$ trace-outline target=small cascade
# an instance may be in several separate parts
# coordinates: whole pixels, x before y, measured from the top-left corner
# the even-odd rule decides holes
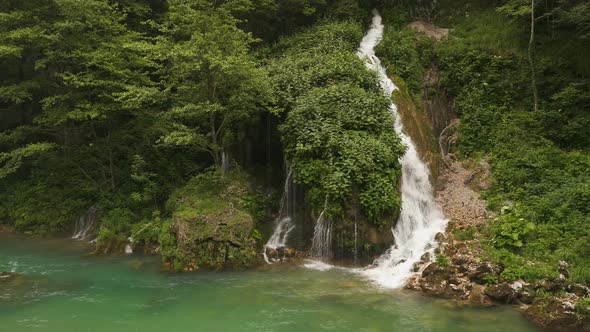
[[[89,236],[91,231],[96,224],[97,220],[97,209],[96,205],[92,205],[87,211],[84,215],[80,216],[75,225],[74,235],[71,237],[72,239],[83,240]]]
[[[133,253],[132,242],[133,244],[133,239],[132,237],[128,237],[128,242],[125,247],[125,254],[131,254]]]
[[[291,206],[291,199],[290,197],[292,181],[292,176],[293,170],[289,168],[286,177],[278,215],[276,220],[273,233],[267,242],[264,247],[263,255],[266,262],[271,265],[271,261],[280,260],[280,257],[269,258],[269,254],[273,254],[274,256],[278,256],[278,250],[286,248],[286,246],[289,234],[295,227],[290,216]]]
[[[314,235],[312,240],[311,253],[311,257],[322,260],[332,258],[332,222],[326,218],[325,219],[325,214],[327,206],[327,196],[326,198],[324,208],[317,219],[314,230]]]
[[[395,117],[394,127],[396,132],[407,147],[407,151],[401,160],[402,170],[402,204],[400,216],[393,231],[395,244],[373,263],[372,268],[363,270],[363,274],[383,287],[396,288],[403,286],[407,279],[413,274],[412,270],[413,266],[425,252],[430,251],[432,256],[436,243],[434,237],[439,232],[443,232],[447,222],[443,214],[435,202],[432,187],[430,181],[430,172],[426,164],[419,158],[416,147],[409,136],[404,133],[402,123],[398,113],[396,105],[392,101],[390,111]],[[393,92],[397,87],[388,77],[385,69],[375,55],[374,47],[381,41],[384,28],[380,14],[375,9],[371,26],[361,42],[357,55],[365,62],[368,68],[377,72],[382,89],[387,96],[391,96]]]

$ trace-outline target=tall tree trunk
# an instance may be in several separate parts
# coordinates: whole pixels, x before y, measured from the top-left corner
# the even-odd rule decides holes
[[[530,35],[528,49],[528,58],[531,70],[531,83],[532,83],[534,111],[538,111],[538,95],[536,79],[535,56],[534,52],[535,34],[535,0],[531,0],[531,18]]]
[[[209,120],[210,122],[210,128],[211,142],[213,149],[214,162],[218,168],[221,167],[220,153],[218,150],[217,132],[215,122],[215,113],[211,111]]]
[[[111,133],[109,129],[107,136],[107,146],[109,162],[109,167],[111,184],[111,188],[114,192],[116,188],[116,186],[114,172],[114,162],[111,144]]]
[[[221,168],[221,152],[217,150],[219,147],[219,143],[217,138],[218,134],[216,126],[216,117],[215,112],[211,112],[209,117],[210,125],[211,144],[213,149],[213,153],[215,165],[219,168]],[[216,99],[215,92],[216,89],[213,74],[209,68],[207,80],[208,95],[208,99],[211,103],[215,103]]]
[[[266,183],[269,184],[271,183],[271,176],[270,178],[272,168],[271,153],[271,113],[267,111],[266,116],[267,119],[266,124],[266,164],[267,168],[266,175]]]

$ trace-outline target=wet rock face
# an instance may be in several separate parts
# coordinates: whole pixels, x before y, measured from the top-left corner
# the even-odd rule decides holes
[[[292,248],[279,247],[275,249],[271,248],[265,248],[265,254],[267,255],[267,259],[271,262],[289,262],[300,261],[305,257],[305,253]]]
[[[333,259],[338,262],[350,262],[361,266],[365,266],[371,263],[390,247],[394,240],[390,229],[394,225],[390,223],[378,227],[372,224],[364,217],[358,216],[361,214],[353,212],[358,208],[353,207],[349,214],[340,220],[333,221],[332,243]],[[392,216],[390,220],[396,220],[396,216]],[[355,203],[353,206],[359,205]]]

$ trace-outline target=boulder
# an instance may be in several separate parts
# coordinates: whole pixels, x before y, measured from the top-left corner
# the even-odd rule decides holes
[[[568,264],[566,261],[561,260],[558,264],[558,273],[559,271],[560,275],[563,275],[566,280],[569,277]]]
[[[435,236],[435,241],[439,243],[441,243],[445,241],[446,237],[444,233],[440,232],[438,232]]]
[[[240,211],[233,207],[229,207],[217,214],[196,214],[187,219],[186,216],[174,218],[172,227],[176,234],[179,249],[188,256],[196,267],[201,266],[216,269],[246,265],[256,257],[255,242],[251,235],[253,230],[253,220],[249,215]],[[284,256],[282,250],[276,255]]]
[[[532,284],[533,289],[538,290],[542,290],[546,292],[552,293],[557,292],[563,289],[563,283],[559,281],[541,280]]]
[[[452,257],[451,261],[454,266],[456,266],[458,272],[467,274],[471,273],[475,271],[478,265],[477,264],[477,260],[471,256],[469,255],[458,254],[453,257]]]
[[[264,249],[268,260],[271,262],[290,262],[301,259],[305,256],[305,254],[292,248],[281,247],[275,248],[268,248],[268,247]]]
[[[490,275],[499,275],[501,269],[497,266],[489,262],[483,262],[475,269],[474,273],[470,276],[470,280],[479,284],[483,285],[487,283]]]
[[[536,297],[534,292],[533,292],[529,290],[523,290],[518,296],[518,300],[523,303],[528,305],[533,303]]]
[[[439,274],[441,273],[445,270],[436,263],[431,263],[424,269],[422,273],[422,277],[426,277],[432,275]]]
[[[590,295],[590,289],[587,287],[583,285],[579,284],[570,284],[566,286],[566,291],[574,294],[577,296],[582,297],[586,297]]]
[[[491,302],[489,298],[485,293],[485,287],[486,286],[474,284],[467,298],[468,303],[474,305],[487,305],[491,304]]]
[[[423,271],[420,278],[415,282],[421,291],[427,295],[448,298],[452,298],[457,296],[457,292],[461,292],[464,291],[464,287],[459,285],[451,285],[448,280],[452,276],[450,269],[439,266],[437,263],[430,263]]]
[[[576,298],[571,296],[565,296],[563,297],[550,297],[538,299],[526,309],[525,313],[527,317],[542,327],[554,329],[584,329],[584,318],[577,313],[575,309],[575,302]]]
[[[522,287],[518,288],[511,284],[505,283],[489,286],[485,290],[485,294],[494,300],[498,302],[509,304],[509,303],[513,303],[518,296]]]
[[[200,268],[221,269],[242,267],[252,265],[258,261],[253,219],[247,211],[241,208],[243,199],[248,193],[246,182],[228,174],[224,177],[216,173],[209,173],[194,178],[183,188],[173,194],[168,204],[172,209],[172,221],[170,230],[176,239],[173,247],[161,247],[164,261],[170,262],[174,270],[192,271]],[[281,251],[276,255],[285,256]]]
[[[26,277],[24,275],[14,272],[0,272],[0,285],[2,285],[2,287],[11,287],[23,285],[26,281]]]
[[[412,271],[415,272],[419,272],[420,269],[423,265],[424,264],[420,261],[416,262],[415,262],[412,267]]]
[[[21,275],[15,272],[0,272],[0,282],[7,282],[15,279]]]

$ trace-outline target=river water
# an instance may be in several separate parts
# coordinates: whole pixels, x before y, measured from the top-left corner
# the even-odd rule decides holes
[[[537,331],[517,312],[505,306],[483,309],[459,308],[446,301],[424,297],[409,291],[379,289],[357,274],[335,269],[323,272],[299,266],[266,265],[260,270],[232,272],[198,272],[186,274],[175,274],[159,272],[158,258],[140,256],[96,257],[87,255],[89,249],[86,244],[68,239],[34,239],[0,234],[0,271],[13,271],[25,275],[22,280],[8,282],[0,280],[0,331],[126,331],[386,331]]]

